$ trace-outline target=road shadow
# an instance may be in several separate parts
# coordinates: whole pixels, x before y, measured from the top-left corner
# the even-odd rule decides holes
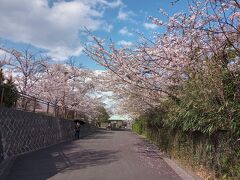
[[[118,159],[116,155],[119,151],[105,150],[86,149],[80,152],[63,153],[62,151],[58,152],[55,152],[54,160],[56,166],[57,172],[65,172],[70,170],[74,170],[86,168],[94,166],[102,165],[106,164],[111,163],[118,160]]]
[[[87,140],[90,139],[111,139],[111,135],[115,133],[113,132],[108,130],[102,129],[98,129],[98,130],[90,135],[87,135],[89,136],[82,138]]]
[[[44,180],[49,178],[55,175],[60,172],[64,172],[74,170],[86,168],[94,166],[102,165],[118,161],[117,152],[119,151],[107,150],[87,149],[81,146],[81,141],[74,141],[60,144],[44,149],[34,152],[22,155],[17,158],[11,170],[7,179],[12,180],[33,180],[31,179],[38,180]],[[95,134],[97,138],[98,132],[90,135],[93,139]],[[90,137],[86,137],[82,139],[86,139]],[[104,134],[106,132],[100,132]]]
[[[113,128],[112,131],[132,131],[130,129],[118,128]]]

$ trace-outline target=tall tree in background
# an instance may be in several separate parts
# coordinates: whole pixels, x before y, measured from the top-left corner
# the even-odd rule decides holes
[[[110,117],[108,113],[104,107],[105,106],[101,106],[98,108],[99,114],[98,121],[102,123],[108,123],[109,121],[109,117]]]
[[[5,49],[0,47],[0,50],[3,51],[8,59],[8,61],[4,61],[4,71],[9,72],[7,77],[13,76],[13,80],[17,87],[17,88],[21,93],[36,97],[50,102],[61,107],[61,111],[64,112],[66,108],[76,111],[91,119],[96,119],[98,112],[98,108],[101,104],[98,98],[94,98],[91,94],[95,91],[94,84],[96,79],[94,73],[89,70],[84,69],[80,66],[76,65],[76,62],[71,59],[65,64],[48,64],[48,58],[43,58],[42,56],[34,54],[28,50],[23,51],[11,50]],[[28,100],[24,99],[21,103],[24,108],[28,105],[31,105],[30,99]],[[10,85],[13,81],[9,81]]]
[[[38,95],[34,93],[36,88],[35,87],[37,83],[41,78],[42,73],[46,70],[47,64],[47,57],[43,57],[39,55],[34,54],[28,50],[22,51],[18,51],[14,49],[10,50],[3,48],[0,47],[0,50],[4,51],[7,55],[9,58],[9,60],[7,64],[8,68],[11,72],[15,74],[16,77],[14,79],[18,85],[18,90],[22,93],[30,95]]]

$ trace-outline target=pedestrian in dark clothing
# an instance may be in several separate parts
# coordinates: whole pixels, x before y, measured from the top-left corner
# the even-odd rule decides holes
[[[75,125],[75,139],[79,139],[80,137],[80,124],[78,121]]]

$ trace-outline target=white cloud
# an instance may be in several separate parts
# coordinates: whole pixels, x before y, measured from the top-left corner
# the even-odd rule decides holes
[[[133,46],[133,43],[130,41],[121,40],[120,42],[119,40],[117,44],[121,46],[125,46],[128,47]]]
[[[135,13],[132,11],[126,11],[122,9],[124,8],[120,8],[118,14],[117,18],[120,20],[132,20],[132,18],[130,17],[135,16]]]
[[[105,70],[96,70],[92,72],[97,76],[100,75],[102,75],[108,71]]]
[[[72,56],[76,56],[80,55],[83,49],[83,47],[79,45],[80,46],[78,46],[74,48],[70,48],[63,46],[58,46],[51,49],[48,54],[51,58],[52,56],[54,60],[65,60],[68,58],[66,57]]]
[[[97,4],[99,8],[101,5],[101,8],[107,8],[105,7],[110,8],[116,8],[122,6],[124,6],[124,2],[123,4],[122,0],[111,0],[113,1],[105,0],[79,0],[79,1],[89,4],[93,5],[93,6]]]
[[[6,52],[0,49],[0,59],[4,59],[6,55]]]
[[[108,24],[104,27],[103,28],[104,30],[108,32],[111,32],[113,28],[113,25],[109,24],[108,26]]]
[[[112,8],[120,7],[120,6],[124,5],[121,0],[117,0],[112,2],[110,2],[103,0],[102,2],[103,4],[106,3],[104,4]]]
[[[5,52],[4,50],[0,49],[0,68],[4,65],[9,63],[9,62],[12,57],[10,54]]]
[[[156,24],[150,23],[144,23],[144,27],[147,29],[156,29],[158,26]]]
[[[119,30],[119,34],[124,35],[131,36],[134,34],[130,32],[129,31],[126,26],[124,27],[123,28]]]
[[[6,54],[5,52],[0,49],[0,68],[2,68],[2,67],[5,63],[7,59]]]
[[[79,55],[82,49],[79,38],[79,32],[84,26],[91,30],[97,30],[101,29],[110,32],[113,26],[106,23],[103,19],[104,13],[107,8],[115,8],[119,7],[123,4],[121,0],[114,0],[110,2],[106,0],[76,0],[67,2],[62,0],[53,3],[52,7],[48,7],[48,0],[36,0],[32,1],[26,0],[1,0],[0,11],[0,37],[8,39],[12,41],[19,42],[29,43],[39,48],[45,49],[49,50],[49,54],[55,59],[62,60],[72,55]]]

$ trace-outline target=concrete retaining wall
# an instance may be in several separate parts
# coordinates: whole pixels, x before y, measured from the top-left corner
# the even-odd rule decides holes
[[[46,116],[29,112],[25,112],[8,108],[1,107],[0,110],[0,162],[8,158],[13,157],[20,154],[37,150],[51,145],[70,140],[74,139],[74,122],[68,120],[51,117]],[[80,135],[82,136],[88,133],[90,129],[88,125],[84,125],[81,129]]]

